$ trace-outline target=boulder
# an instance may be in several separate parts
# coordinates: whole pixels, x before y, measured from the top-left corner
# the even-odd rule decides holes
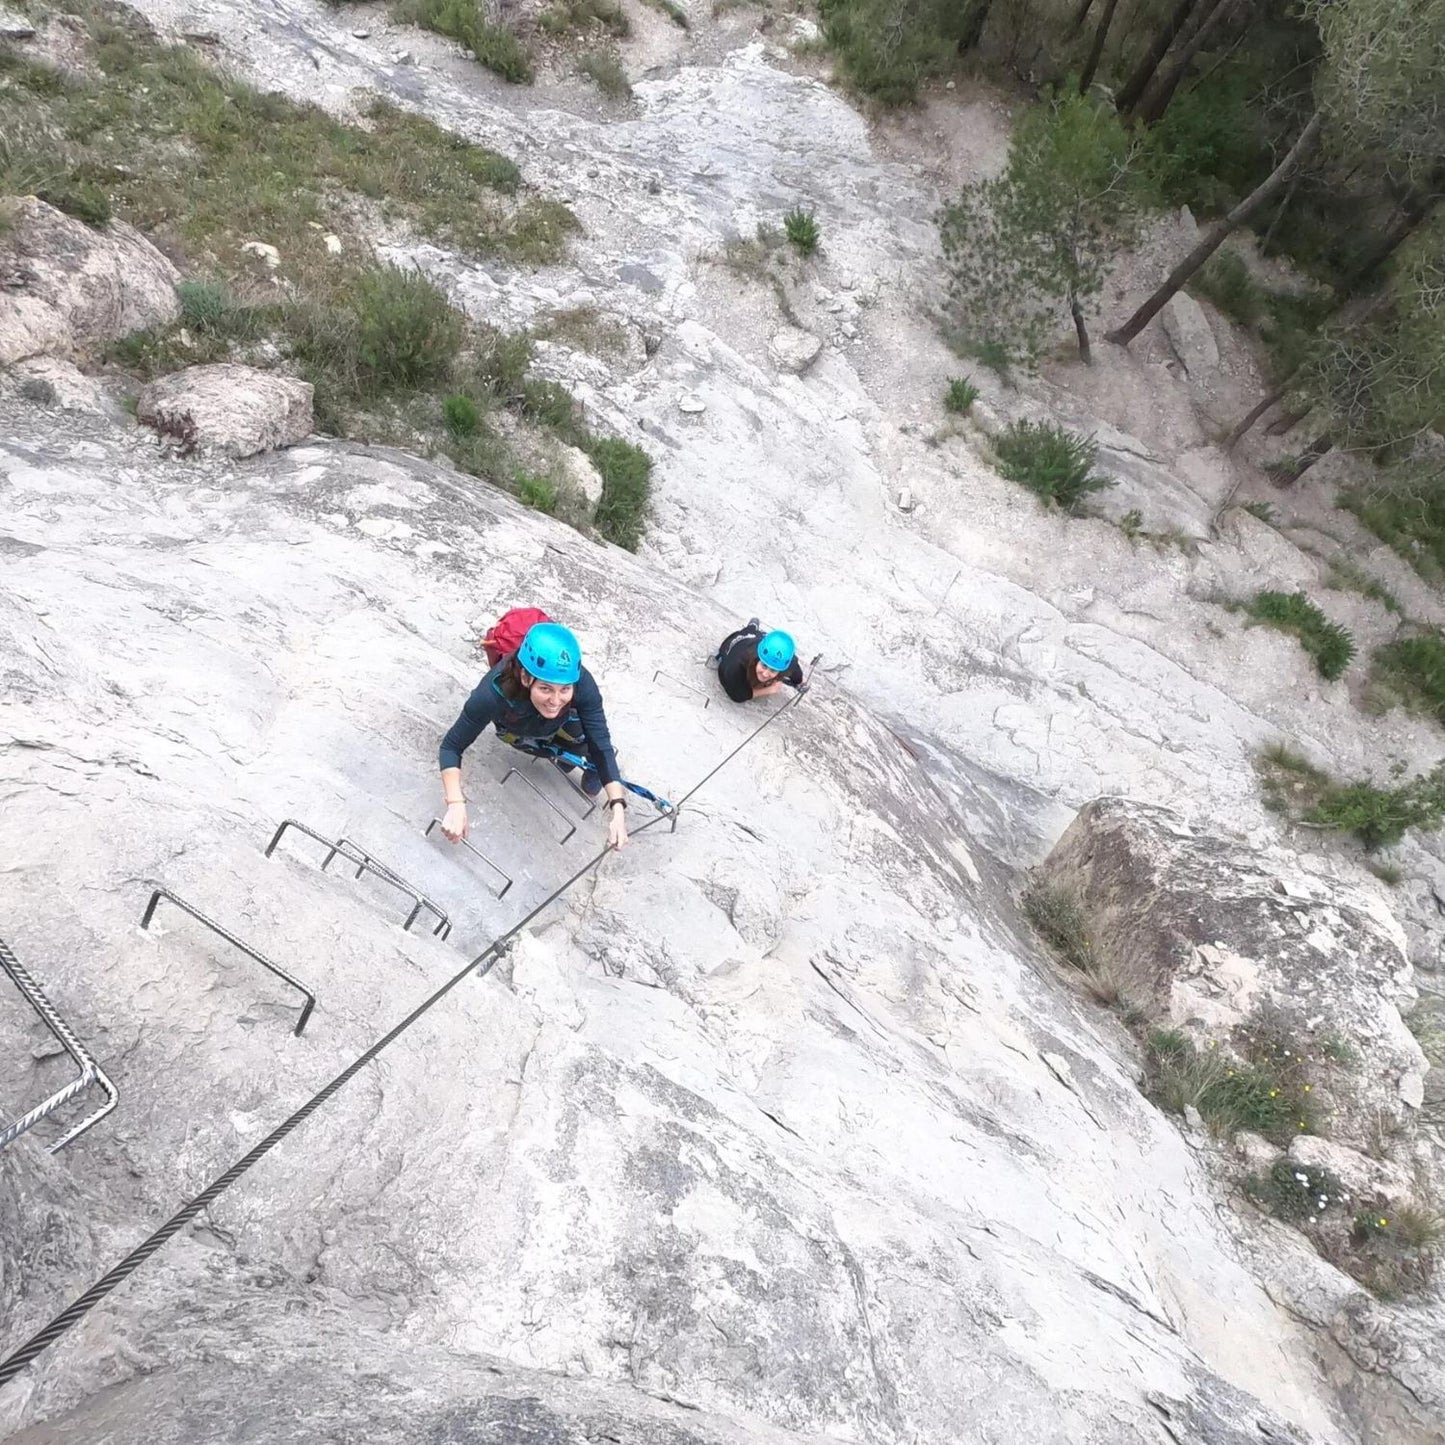
[[[589,457],[577,447],[566,446],[562,448],[562,461],[566,477],[573,482],[586,501],[589,514],[595,511],[602,498],[603,490],[603,479]]]
[[[69,410],[103,414],[118,413],[118,407],[111,403],[94,380],[81,372],[73,363],[54,356],[32,356],[13,365],[5,374],[6,389],[38,404]]]
[[[1179,291],[1167,302],[1162,312],[1161,321],[1173,351],[1192,379],[1200,379],[1218,367],[1220,359],[1217,342],[1207,317],[1198,303],[1185,292]]]
[[[25,17],[5,6],[0,6],[0,39],[10,41],[30,39],[36,33],[34,25]]]
[[[803,329],[789,326],[774,333],[769,342],[769,357],[778,370],[794,374],[802,374],[811,366],[821,352],[822,342],[817,336]]]
[[[190,367],[152,382],[142,392],[137,405],[137,419],[182,442],[186,450],[215,449],[237,458],[294,444],[308,436],[312,427],[312,386],[295,378],[227,363]]]
[[[1327,1170],[1340,1181],[1352,1204],[1360,1204],[1377,1197],[1393,1204],[1413,1198],[1416,1191],[1410,1172],[1399,1165],[1373,1158],[1333,1140],[1313,1135],[1303,1135],[1291,1141],[1289,1157],[1293,1162]]]
[[[180,314],[174,287],[180,275],[168,259],[133,228],[118,220],[96,230],[32,196],[13,203],[10,230],[0,241],[0,280],[5,286],[6,304],[0,310],[0,366],[48,352],[79,360],[96,353],[109,343],[138,330],[166,325]]]
[[[1044,875],[1079,898],[1095,945],[1120,975],[1124,991],[1166,1026],[1245,1055],[1249,1038],[1267,1036],[1311,1059],[1312,1092],[1336,1142],[1363,1149],[1410,1114],[1419,1100],[1427,1062],[1396,1007],[1413,993],[1403,934],[1383,901],[1370,892],[1309,874],[1284,850],[1260,851],[1198,834],[1168,811],[1111,797],[1083,807],[1044,863]]]

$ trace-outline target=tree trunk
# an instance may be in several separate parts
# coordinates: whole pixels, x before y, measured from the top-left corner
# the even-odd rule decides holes
[[[1258,402],[1234,427],[1223,442],[1223,449],[1228,453],[1235,447],[1269,409],[1283,399],[1289,385],[1289,377]]]
[[[1101,59],[1118,0],[1106,0],[1105,8],[1097,26],[1089,54],[1079,81],[1079,93],[1085,95],[1091,86]]]
[[[1119,114],[1128,115],[1139,102],[1162,61],[1199,0],[1180,0],[1165,25],[1156,32],[1149,48],[1116,97],[1116,108]]]
[[[1291,180],[1266,230],[1258,243],[1258,253],[1261,257],[1271,255],[1271,247],[1276,231],[1288,209],[1296,192],[1299,178],[1297,173]]]
[[[1348,292],[1353,292],[1370,279],[1427,218],[1440,198],[1440,189],[1445,183],[1445,173],[1436,172],[1426,191],[1412,191],[1401,205],[1397,216],[1376,245],[1356,266],[1343,282],[1341,287]]]
[[[1317,143],[1323,124],[1323,112],[1317,110],[1285,157],[1266,180],[1223,217],[1210,232],[1200,240],[1172,271],[1155,293],[1121,326],[1108,334],[1106,339],[1126,347],[1170,299],[1209,258],[1228,236],[1270,200],[1286,183]]]
[[[1286,411],[1267,428],[1267,434],[1271,436],[1283,435],[1294,429],[1309,413],[1313,408],[1307,407],[1302,410]]]
[[[995,0],[977,0],[958,42],[958,53],[962,54],[978,45],[993,4]]]
[[[1087,365],[1092,365],[1092,353],[1082,308],[1077,299],[1071,299],[1071,313],[1075,327],[1080,358]]]
[[[1297,483],[1307,470],[1331,450],[1334,444],[1329,434],[1325,433],[1316,438],[1292,463],[1267,469],[1272,481],[1279,487],[1286,487]]]
[[[1142,103],[1138,117],[1145,125],[1154,125],[1164,114],[1170,101],[1199,51],[1210,37],[1217,25],[1233,8],[1234,0],[1213,0],[1212,8],[1207,12],[1191,38],[1181,49],[1170,66],[1158,76],[1153,87]]]
[[[1092,6],[1093,0],[1080,0],[1072,19],[1068,33],[1070,39],[1082,29]]]

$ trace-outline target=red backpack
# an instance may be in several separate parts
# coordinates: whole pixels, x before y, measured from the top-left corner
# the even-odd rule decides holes
[[[494,667],[505,657],[516,653],[531,626],[553,620],[544,612],[538,608],[521,607],[509,610],[492,626],[481,640],[489,665]]]

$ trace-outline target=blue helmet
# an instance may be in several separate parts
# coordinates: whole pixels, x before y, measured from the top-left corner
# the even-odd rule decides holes
[[[554,622],[537,623],[528,630],[517,653],[518,662],[528,673],[542,681],[559,685],[575,684],[580,676],[580,646],[574,634],[566,627]]]
[[[773,671],[781,673],[789,667],[795,657],[796,649],[794,640],[789,633],[779,630],[771,630],[759,641],[757,647],[757,660]]]

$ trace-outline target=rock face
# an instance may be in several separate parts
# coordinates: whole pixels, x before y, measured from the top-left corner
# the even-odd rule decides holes
[[[31,196],[15,202],[11,228],[0,241],[0,279],[6,279],[6,289],[0,293],[0,366],[44,352],[82,360],[95,354],[107,344],[134,331],[169,323],[180,314],[174,287],[180,275],[166,257],[125,222],[115,221],[98,231]]]
[[[786,327],[772,334],[769,343],[769,357],[778,370],[793,374],[802,374],[812,365],[822,350],[821,339],[806,330],[795,327]]]
[[[1161,322],[1174,352],[1192,379],[1202,379],[1218,367],[1220,358],[1217,342],[1207,317],[1199,303],[1185,292],[1179,291],[1166,303],[1161,316]]]
[[[1044,864],[1047,878],[1073,891],[1082,901],[1094,943],[1121,973],[1128,993],[1158,1017],[1201,1042],[1227,1045],[1237,1035],[1264,1032],[1312,1053],[1339,1056],[1316,1086],[1335,1141],[1359,1148],[1371,1144],[1384,1123],[1398,1125],[1421,1102],[1426,1061],[1397,1007],[1414,996],[1400,927],[1375,896],[1309,875],[1284,856],[1268,856],[1200,835],[1163,810],[1109,798],[1084,807]]]
[[[148,384],[142,392],[137,405],[137,418],[188,449],[218,450],[237,458],[292,445],[304,439],[312,431],[312,385],[294,378],[228,363],[191,367]]]
[[[41,405],[58,407],[62,409],[108,414],[118,409],[109,401],[95,381],[80,371],[72,362],[51,355],[37,355],[13,364],[0,379],[0,385],[4,385],[26,399]]]

